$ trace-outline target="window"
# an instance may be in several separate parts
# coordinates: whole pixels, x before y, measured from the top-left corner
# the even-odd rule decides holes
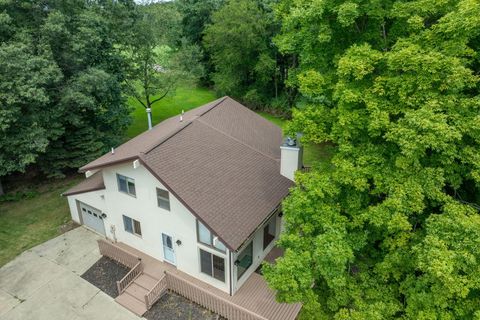
[[[222,252],[226,252],[226,248],[224,244],[217,238],[219,237],[214,237],[210,231],[201,222],[197,220],[197,238],[198,242],[216,249]]]
[[[264,226],[263,248],[265,250],[271,242],[275,239],[276,227],[276,221],[275,216],[268,224]]]
[[[251,243],[238,255],[237,261],[236,259],[235,264],[237,267],[237,279],[238,281],[241,277],[252,264],[253,262],[253,242],[249,242]]]
[[[157,202],[159,207],[164,209],[166,210],[170,210],[169,193],[168,191],[161,189],[157,188]]]
[[[135,183],[134,179],[129,178],[119,174],[117,174],[117,179],[119,192],[120,191],[135,197],[136,195]]]
[[[125,231],[134,234],[141,236],[142,234],[141,229],[140,222],[127,216],[123,215],[123,219]]]
[[[201,249],[200,250],[200,260],[201,272],[213,277],[220,281],[225,282],[225,260],[222,258]]]

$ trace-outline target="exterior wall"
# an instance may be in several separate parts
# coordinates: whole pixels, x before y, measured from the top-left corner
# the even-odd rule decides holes
[[[280,233],[282,223],[282,219],[278,216],[279,212],[277,211],[271,218],[256,231],[251,239],[245,242],[245,244],[236,252],[232,253],[232,273],[233,293],[235,293],[246,281],[250,276],[260,265],[266,256],[271,250],[275,245],[276,240],[277,240]],[[234,264],[234,262],[237,258],[244,248],[248,246],[250,242],[253,242],[253,246],[252,250],[253,254],[253,260],[252,264],[245,272],[240,279],[237,280],[237,268]],[[268,224],[271,220],[275,220],[275,239],[269,244],[265,250],[263,248],[263,238],[264,226]]]
[[[230,289],[229,274],[230,267],[228,257],[228,251],[224,254],[197,243],[196,226],[196,218],[184,205],[170,193],[170,212],[157,206],[156,187],[168,190],[143,166],[134,169],[131,161],[120,165],[109,167],[102,170],[105,187],[104,194],[104,206],[100,209],[108,215],[104,220],[107,237],[127,244],[157,259],[169,263],[164,258],[162,238],[162,232],[173,237],[174,248],[176,256],[176,265],[178,269],[229,293]],[[225,283],[200,272],[199,247],[225,258]],[[118,191],[117,178],[117,173],[135,180],[136,197]],[[122,215],[125,215],[140,222],[141,226],[142,237],[125,231]],[[95,203],[89,200],[82,201],[96,208]],[[180,245],[175,242],[181,241]],[[79,198],[79,195],[73,196]]]
[[[82,202],[103,212],[104,212],[106,207],[106,203],[104,198],[105,190],[98,190],[100,191],[95,191],[73,195],[67,197],[68,203],[72,217],[72,220],[80,224],[84,222],[81,220],[79,208],[77,202],[78,201]],[[107,226],[104,227],[108,234]]]

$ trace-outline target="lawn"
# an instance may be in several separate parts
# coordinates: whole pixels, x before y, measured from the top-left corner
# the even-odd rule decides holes
[[[153,105],[152,110],[153,125],[157,124],[162,121],[173,116],[180,114],[182,110],[186,111],[204,104],[216,99],[214,92],[208,89],[188,86],[180,86],[175,92],[174,94],[163,99]],[[131,138],[148,129],[147,115],[144,107],[134,98],[130,97],[128,100],[129,105],[133,108],[132,115],[132,123],[127,132],[128,138]]]
[[[73,185],[80,181],[81,177],[76,177],[59,180],[53,180],[37,185],[27,187],[23,186],[21,192],[24,193],[28,187],[28,196],[16,201],[6,202],[0,202],[0,267],[22,252],[34,246],[50,239],[72,228],[72,224],[66,198],[61,197],[60,194]]]
[[[304,149],[303,160],[304,164],[308,166],[319,162],[323,162],[325,163],[329,161],[331,157],[333,150],[332,145],[328,144],[313,144],[304,144]],[[285,126],[287,121],[281,117],[275,116],[265,112],[256,112],[268,120],[274,123],[279,126],[283,129]]]

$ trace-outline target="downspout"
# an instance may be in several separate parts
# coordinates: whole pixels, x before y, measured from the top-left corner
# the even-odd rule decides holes
[[[233,284],[232,280],[233,268],[232,257],[232,253],[230,249],[229,252],[229,260],[230,270],[229,274],[230,290],[230,296],[233,296]]]

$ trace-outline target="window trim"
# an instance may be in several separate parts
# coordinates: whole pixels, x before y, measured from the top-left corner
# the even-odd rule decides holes
[[[157,206],[162,209],[169,211],[170,211],[171,208],[170,203],[170,193],[168,190],[160,188],[157,187],[156,190],[157,202]],[[160,200],[166,201],[168,204],[168,208],[167,208],[160,206]],[[159,191],[163,191],[167,192],[167,198],[164,197],[159,195]]]
[[[124,226],[124,231],[128,233],[132,234],[139,237],[142,237],[142,233],[141,222],[126,215],[122,215],[123,222]],[[129,219],[131,222],[132,232],[131,232],[128,230],[127,230],[125,222],[126,219]],[[140,230],[137,230],[136,226],[135,225],[135,221],[138,225]],[[139,233],[137,232],[140,231]]]
[[[124,194],[126,194],[135,198],[136,198],[136,188],[135,179],[116,173],[117,179],[117,183],[118,191]],[[121,190],[120,185],[120,177],[122,177],[124,178],[126,183],[126,187],[127,191],[125,191]],[[134,187],[134,193],[131,193],[130,190],[128,183],[130,182],[133,183]]]
[[[196,227],[197,241],[198,243],[207,247],[215,250],[221,253],[226,254],[227,250],[226,246],[218,237],[218,236],[214,236],[214,235],[202,222],[197,219],[196,220]],[[210,235],[210,245],[209,243],[205,243],[201,241],[200,240],[199,226],[200,223],[209,231]],[[214,238],[216,237],[220,243],[222,243],[225,249],[225,250],[222,251],[222,250],[214,246]]]
[[[201,273],[217,280],[221,282],[226,283],[227,274],[226,273],[227,270],[226,265],[226,261],[225,257],[222,257],[212,252],[199,248],[199,256],[198,254],[199,261],[200,273]],[[214,256],[218,259],[222,260],[223,262],[223,280],[216,277],[215,274],[214,261]],[[202,256],[202,252],[206,253],[210,255],[210,262],[211,274],[205,273],[202,269],[202,262],[201,258]]]

